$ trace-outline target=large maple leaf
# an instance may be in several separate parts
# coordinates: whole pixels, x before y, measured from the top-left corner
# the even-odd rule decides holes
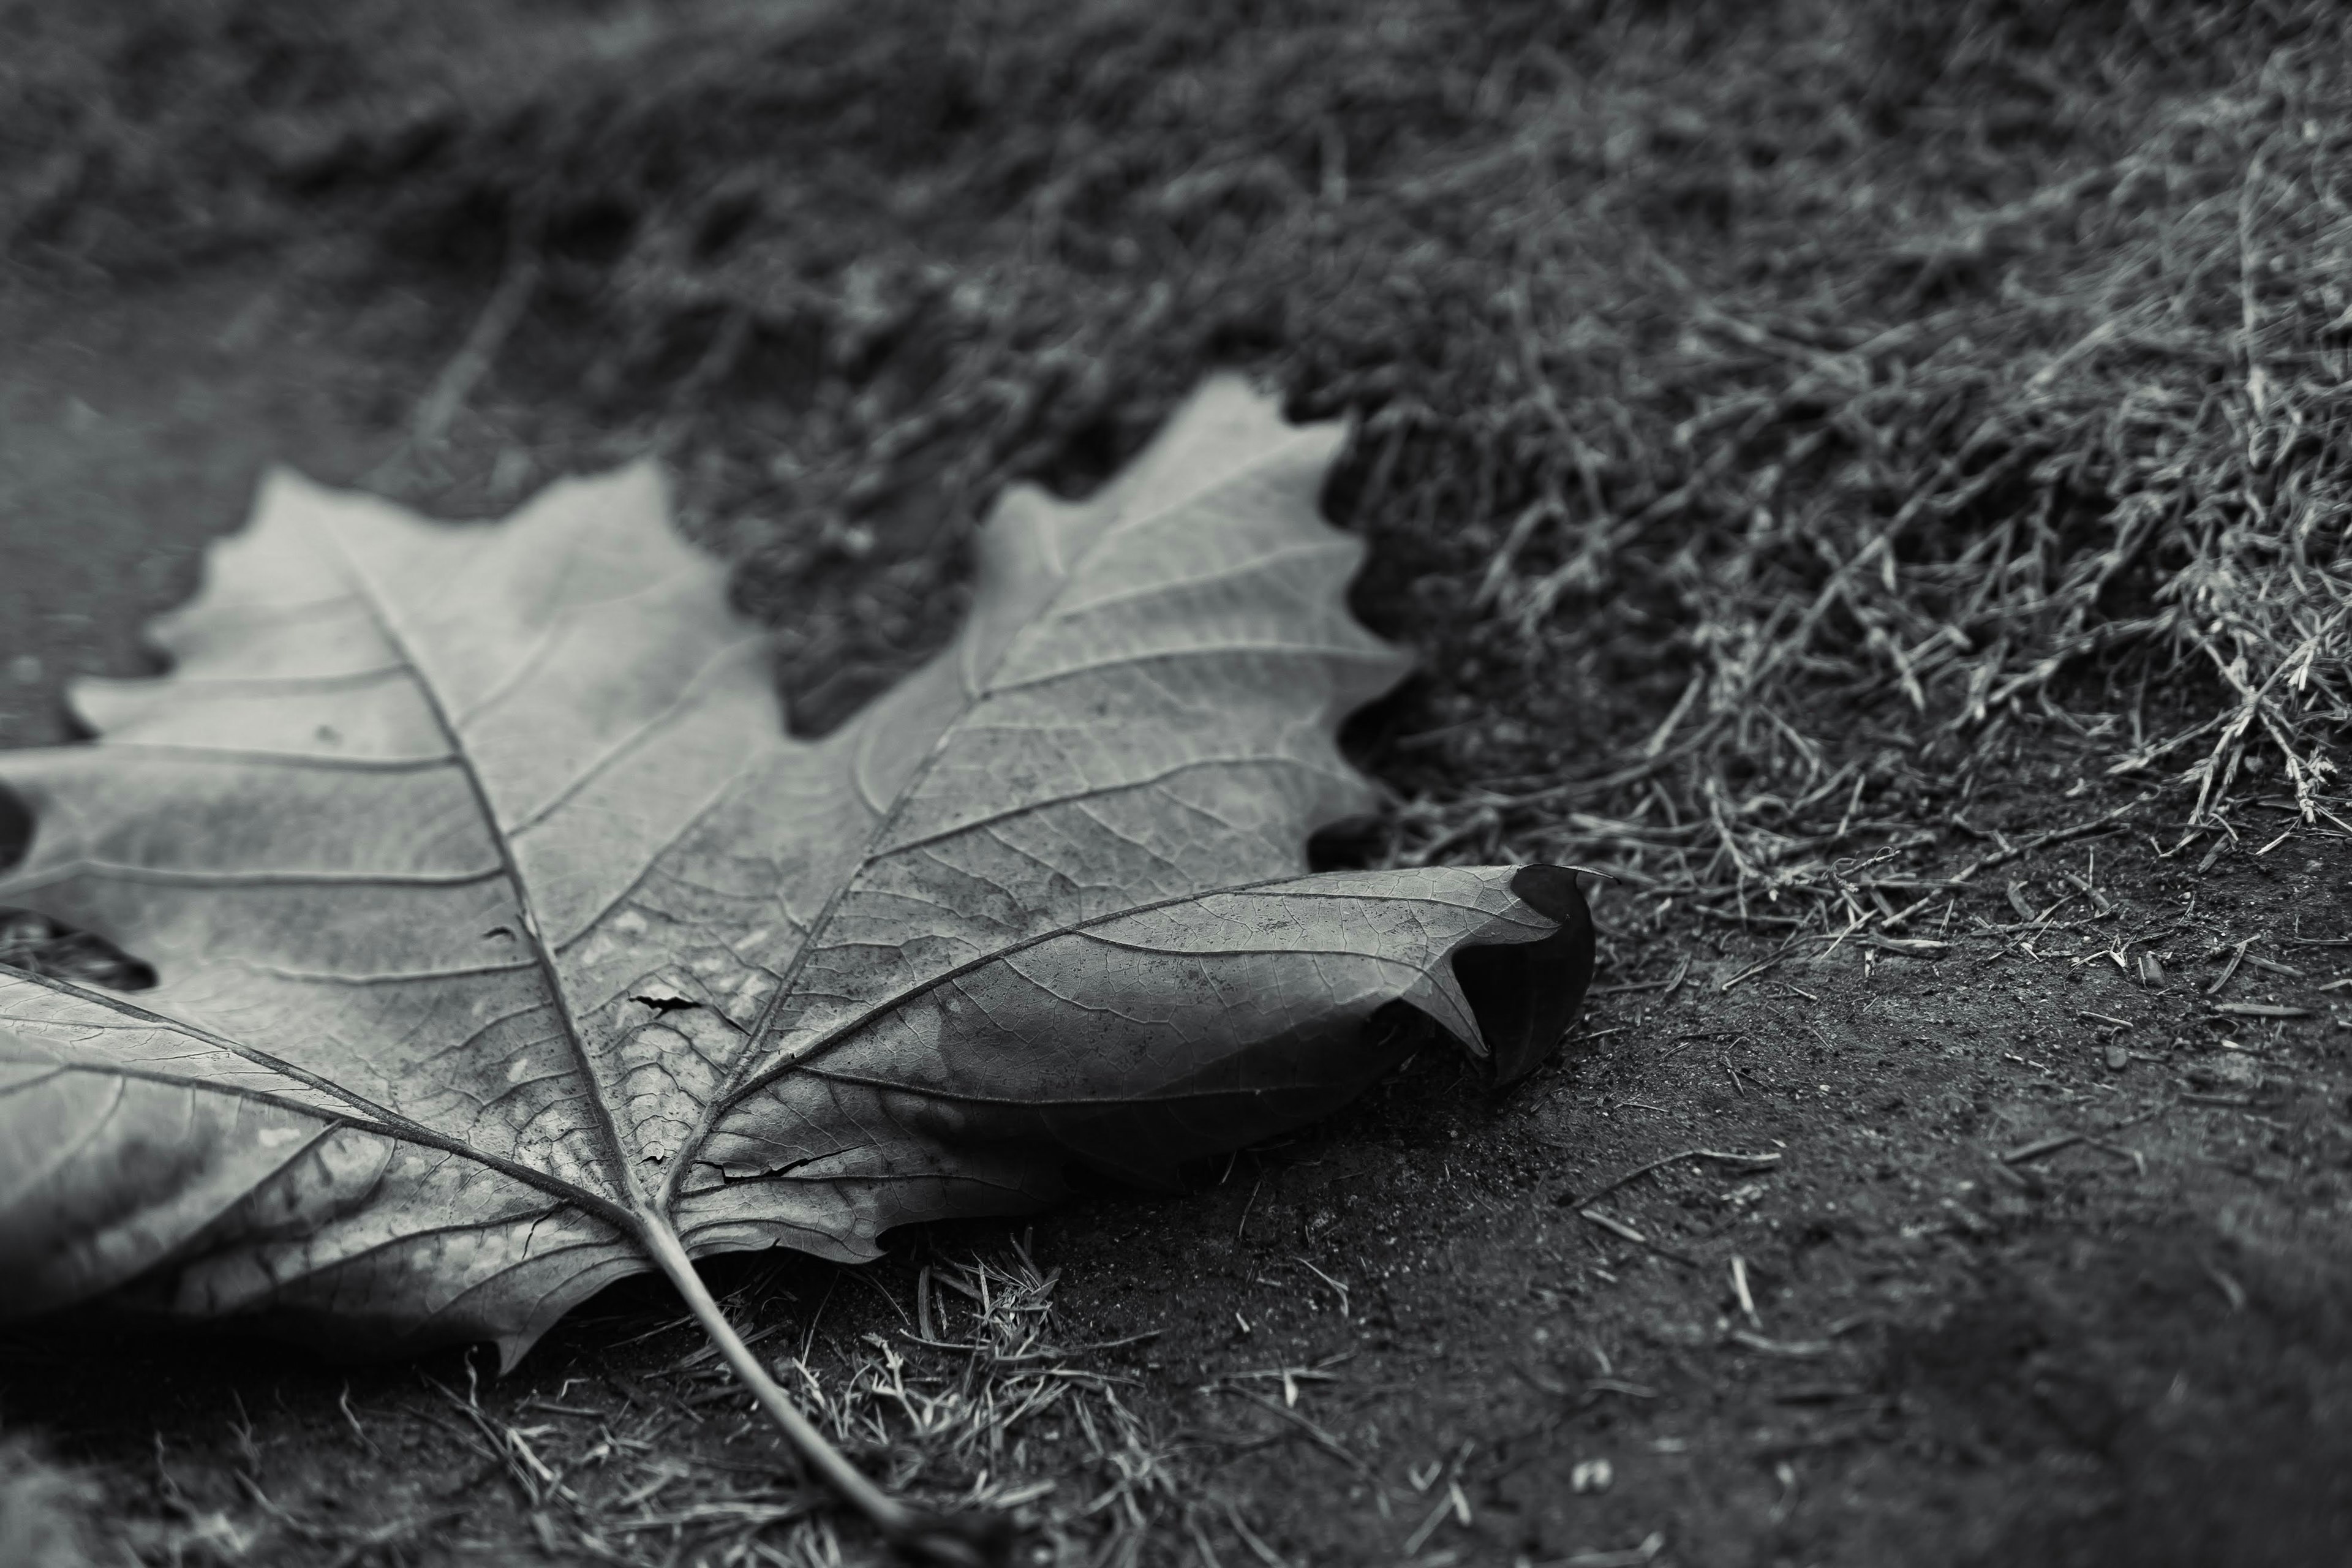
[[[133,997],[0,971],[0,1305],[21,1314],[124,1289],[190,1314],[287,1310],[374,1344],[488,1337],[512,1359],[572,1304],[624,1274],[660,1268],[723,1339],[689,1257],[772,1245],[859,1260],[894,1224],[1040,1204],[1073,1161],[1146,1181],[1327,1111],[1391,1065],[1361,1026],[1401,1000],[1517,1073],[1557,1040],[1590,975],[1591,933],[1570,872],[1541,868],[1305,874],[1307,836],[1371,799],[1334,744],[1337,722],[1404,668],[1343,606],[1360,547],[1316,516],[1337,426],[1292,427],[1236,381],[1211,383],[1128,473],[1080,506],[1015,490],[984,529],[970,622],[937,659],[821,742],[785,733],[761,634],[728,609],[721,568],[674,535],[650,468],[555,487],[502,525],[450,527],[282,475],[268,481],[248,530],[215,548],[201,595],[154,631],[175,668],[157,680],[84,683],[75,699],[98,743],[0,756],[0,775],[37,825],[0,899],[101,934],[153,964],[159,984]],[[729,1357],[774,1408],[784,1399],[738,1345]]]

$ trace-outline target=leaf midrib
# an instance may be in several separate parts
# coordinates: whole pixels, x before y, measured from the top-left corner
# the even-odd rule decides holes
[[[535,910],[512,843],[477,765],[438,691],[394,620],[380,588],[359,565],[331,524],[312,531],[327,540],[374,626],[412,677],[469,791],[509,884],[520,924],[546,990],[557,1012],[566,1047],[579,1072],[610,1159],[618,1203],[548,1173],[531,1184],[569,1194],[635,1234],[644,1223],[646,1197],[639,1189],[618,1124],[586,1047],[585,1037]],[[457,1140],[436,1141],[436,1145],[519,1172],[531,1167],[494,1156]]]

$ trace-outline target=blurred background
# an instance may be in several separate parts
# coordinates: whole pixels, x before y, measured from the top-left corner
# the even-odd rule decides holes
[[[1361,855],[1615,855],[1643,837],[1494,803],[1559,784],[1618,822],[1659,787],[1698,837],[1667,847],[1690,886],[1820,887],[1812,819],[1904,811],[1920,747],[1946,763],[2084,670],[2140,684],[2101,734],[2117,764],[2285,770],[2299,794],[2344,707],[2345,597],[2331,563],[2347,496],[2343,18],[2329,5],[2138,0],[2051,7],[1981,0],[1201,4],[473,0],[9,3],[0,14],[0,243],[13,312],[1,361],[9,740],[43,737],[48,673],[136,658],[121,628],[78,625],[73,584],[133,565],[156,605],[186,592],[192,546],[234,523],[264,455],[461,516],[497,513],[553,473],[656,450],[684,475],[689,529],[738,563],[740,596],[782,628],[799,724],[824,729],[945,635],[972,524],[1008,478],[1083,489],[1130,452],[1204,366],[1237,363],[1283,389],[1296,416],[1357,422],[1331,508],[1376,543],[1364,613],[1425,653],[1423,680],[1361,728],[1399,805]]]

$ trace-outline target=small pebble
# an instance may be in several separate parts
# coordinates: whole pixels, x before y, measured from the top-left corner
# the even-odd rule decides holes
[[[2120,1071],[2126,1068],[2130,1059],[2130,1052],[2122,1045],[2111,1044],[2106,1046],[2104,1052],[2105,1064],[2110,1070]]]

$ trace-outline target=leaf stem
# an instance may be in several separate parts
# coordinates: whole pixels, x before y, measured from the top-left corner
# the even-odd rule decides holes
[[[986,1562],[994,1521],[938,1515],[911,1508],[865,1476],[813,1425],[745,1342],[714,1300],[666,1215],[639,1211],[637,1231],[651,1258],[676,1288],[721,1357],[766,1413],[782,1427],[799,1456],[844,1498],[869,1519],[894,1545],[935,1562],[973,1568]]]

